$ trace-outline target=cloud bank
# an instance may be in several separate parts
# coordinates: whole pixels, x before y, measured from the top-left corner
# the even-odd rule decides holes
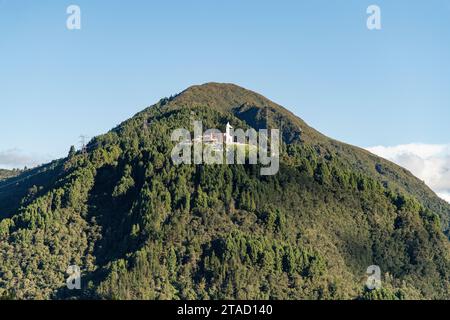
[[[389,160],[409,170],[417,177],[422,180],[443,199],[450,202],[450,144],[435,145],[431,144],[407,144],[390,147],[380,146],[371,147],[366,149],[373,153]]]
[[[0,168],[5,169],[22,168],[26,166],[30,168],[37,166],[50,160],[48,156],[45,156],[33,154],[29,154],[25,153],[19,149],[9,149],[7,150],[0,150]]]

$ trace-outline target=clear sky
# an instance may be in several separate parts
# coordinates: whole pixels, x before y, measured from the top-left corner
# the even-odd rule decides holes
[[[71,144],[78,144],[80,133],[91,137],[106,131],[162,97],[176,93],[191,85],[212,81],[235,83],[258,92],[287,107],[314,127],[331,137],[360,146],[391,146],[411,143],[450,144],[450,0],[411,1],[407,0],[307,0],[277,1],[251,0],[107,1],[91,0],[53,1],[0,0],[0,162],[3,155],[3,166],[50,159],[65,156]],[[381,8],[382,30],[370,31],[366,28],[367,6],[375,4]],[[66,29],[66,8],[72,4],[80,5],[82,30]]]

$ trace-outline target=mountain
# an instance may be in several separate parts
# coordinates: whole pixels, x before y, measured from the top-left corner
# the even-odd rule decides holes
[[[191,87],[175,96],[161,100],[105,134],[94,138],[84,150],[70,153],[67,157],[0,182],[0,297],[7,299],[286,299],[450,299],[450,253],[449,232],[450,206],[438,197],[423,183],[406,170],[365,150],[328,138],[312,128],[288,110],[258,94],[232,84],[210,83]],[[260,175],[260,165],[174,165],[170,155],[175,143],[171,141],[171,133],[178,128],[192,129],[192,120],[202,120],[204,128],[218,128],[223,132],[228,121],[235,128],[280,128],[283,142],[280,148],[280,167],[277,175]],[[82,271],[82,290],[68,290],[65,285],[68,265],[78,265]],[[382,287],[373,291],[365,287],[367,267],[378,265],[382,274]]]

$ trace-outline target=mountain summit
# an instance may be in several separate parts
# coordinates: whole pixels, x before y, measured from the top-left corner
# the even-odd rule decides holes
[[[0,182],[0,297],[28,299],[44,298],[123,299],[429,299],[450,297],[450,259],[449,228],[450,206],[438,197],[423,183],[406,170],[364,150],[326,137],[286,109],[256,93],[232,84],[210,83],[191,87],[175,96],[161,100],[105,134],[94,138],[84,150],[70,153],[67,157]],[[228,122],[235,128],[280,128],[282,138],[279,172],[272,176],[259,176],[258,165],[175,165],[170,157],[174,144],[170,134],[177,128],[191,129],[193,120],[201,120],[205,128],[224,129]],[[65,285],[68,266],[81,268],[82,290],[68,290]],[[373,290],[366,285],[367,271],[375,267],[381,271],[381,288]]]

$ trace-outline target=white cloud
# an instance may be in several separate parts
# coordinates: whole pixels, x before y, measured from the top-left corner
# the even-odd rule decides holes
[[[450,203],[450,193],[447,193],[443,192],[445,193],[438,193],[439,197],[440,197]]]
[[[398,164],[412,172],[416,176],[422,180],[442,198],[450,203],[450,144],[435,145],[431,144],[406,144],[391,147],[379,146],[366,148],[371,152]]]
[[[5,169],[22,168],[26,166],[30,168],[41,164],[49,161],[51,159],[47,156],[32,154],[28,154],[18,149],[9,149],[7,150],[0,151],[0,168]]]

